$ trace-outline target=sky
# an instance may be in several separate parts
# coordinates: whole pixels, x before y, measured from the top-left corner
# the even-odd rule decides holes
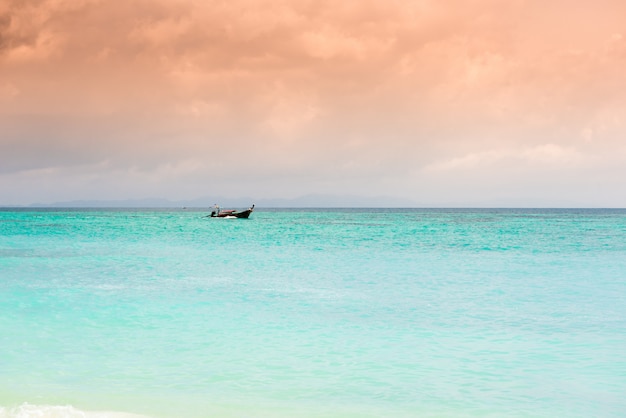
[[[626,207],[626,2],[619,0],[343,0],[339,1],[277,0],[0,0],[0,206],[66,201],[145,198],[190,199],[208,196],[293,199],[306,194],[408,199],[417,206],[518,207]]]

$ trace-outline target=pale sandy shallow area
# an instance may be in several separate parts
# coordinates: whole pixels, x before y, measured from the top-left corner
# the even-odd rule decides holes
[[[379,408],[358,409],[333,406],[308,405],[304,407],[281,405],[210,405],[206,405],[187,408],[183,410],[172,411],[170,407],[150,415],[146,415],[117,411],[83,410],[70,405],[52,405],[23,403],[17,406],[0,406],[0,418],[146,418],[165,417],[204,418],[208,417],[219,418],[365,418],[375,418],[387,415],[387,411]],[[394,418],[412,418],[416,416],[415,411],[397,411],[393,413]],[[447,415],[425,413],[416,415],[425,418],[443,418]]]
[[[149,418],[148,416],[122,412],[110,411],[82,411],[71,406],[51,405],[34,405],[26,403],[15,407],[0,407],[0,418]]]

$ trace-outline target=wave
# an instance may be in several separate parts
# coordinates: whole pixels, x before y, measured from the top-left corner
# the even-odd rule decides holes
[[[0,406],[0,418],[150,418],[144,415],[140,415],[125,412],[111,411],[85,411],[75,408],[70,405],[36,405],[25,403],[15,407],[4,407]]]

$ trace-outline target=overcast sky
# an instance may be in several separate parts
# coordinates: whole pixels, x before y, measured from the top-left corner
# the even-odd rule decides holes
[[[237,0],[1,0],[0,5],[0,206],[84,199],[116,199],[162,197],[174,200],[213,196],[265,198],[292,198],[309,194],[404,197],[426,206],[559,206],[626,207],[626,2],[619,0],[469,0],[465,1],[423,0],[259,1]]]

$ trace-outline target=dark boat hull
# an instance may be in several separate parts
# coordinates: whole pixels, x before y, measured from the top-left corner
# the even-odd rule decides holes
[[[210,217],[219,218],[234,218],[247,219],[254,210],[254,204],[250,208],[242,211],[229,210],[225,210],[218,212],[212,212]]]

